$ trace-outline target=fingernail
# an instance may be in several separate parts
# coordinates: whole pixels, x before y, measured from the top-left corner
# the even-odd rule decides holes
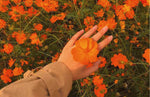
[[[97,25],[96,24],[93,28],[93,29],[97,29]]]
[[[108,30],[108,26],[106,26],[101,29],[105,32]]]
[[[112,35],[107,38],[112,39],[113,39],[113,36]]]

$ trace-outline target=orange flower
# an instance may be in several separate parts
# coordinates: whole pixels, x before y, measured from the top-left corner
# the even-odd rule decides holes
[[[118,80],[115,80],[114,83],[117,84],[118,82]]]
[[[103,84],[103,78],[100,78],[100,74],[99,76],[94,76],[92,81],[95,86],[101,86],[99,85]]]
[[[11,58],[8,63],[9,67],[12,67],[13,65],[16,60],[17,59],[13,59]]]
[[[94,87],[94,92],[97,97],[105,97],[103,96],[107,93],[107,89],[105,84],[103,84],[99,86],[95,88]]]
[[[111,65],[114,65],[116,68],[118,65],[119,69],[124,69],[125,68],[125,64],[129,61],[128,60],[125,55],[124,55],[120,53],[117,55],[118,54],[114,54],[114,55],[111,59],[111,63],[112,61]]]
[[[27,66],[28,63],[29,62],[23,59],[20,60],[21,65],[22,67],[25,63]]]
[[[11,0],[14,1],[14,2],[16,5],[22,1],[20,0]]]
[[[54,23],[58,20],[64,20],[64,19],[66,16],[66,14],[62,12],[62,13],[56,15],[51,17],[50,19],[51,23]]]
[[[79,62],[85,65],[89,65],[90,64],[91,66],[91,63],[96,62],[98,60],[97,55],[99,51],[98,50],[98,45],[96,41],[95,41],[91,38],[84,38],[86,39],[81,39],[76,41],[75,46],[72,50],[71,52],[75,61]]]
[[[120,25],[122,31],[123,30],[125,29],[125,21],[120,21]]]
[[[30,37],[31,41],[31,45],[32,44],[40,45],[41,43],[37,35],[37,33],[32,33]]]
[[[34,28],[39,31],[41,31],[43,29],[43,25],[41,24],[38,24],[34,25]]]
[[[31,7],[33,3],[33,0],[24,0],[25,6],[27,7]]]
[[[112,30],[116,28],[117,23],[116,23],[114,18],[110,18],[108,19],[107,20],[107,25],[110,30]]]
[[[30,17],[37,15],[38,10],[37,10],[32,7],[31,6],[28,10],[27,12],[26,10],[27,15]]]
[[[11,9],[13,11],[9,11],[9,13],[8,14],[12,17],[9,19],[14,19],[12,20],[17,21],[20,17],[20,16],[25,14],[27,12],[24,10],[24,6],[20,5],[22,6],[16,5],[18,6],[12,6]]]
[[[57,52],[54,56],[53,58],[52,56],[52,62],[56,62],[60,54],[60,53]]]
[[[13,69],[13,73],[15,77],[16,76],[20,75],[24,72],[21,67],[16,67]]]
[[[94,17],[90,17],[88,16],[84,19],[84,24],[88,27],[85,28],[85,32],[86,31],[93,27],[93,26],[95,22],[96,21],[92,18]]]
[[[17,35],[15,37],[17,42],[19,43],[17,44],[23,44],[25,41],[27,39],[25,34],[24,33],[24,32],[19,33],[21,32],[13,32]]]
[[[12,81],[9,77],[5,75],[1,75],[0,78],[1,76],[1,81],[2,79],[4,83],[7,83]]]
[[[9,77],[13,77],[13,74],[11,69],[5,69],[4,67],[3,72],[3,74]]]
[[[142,55],[146,60],[146,62],[150,64],[150,56],[149,58],[150,54],[150,49],[148,48],[146,49],[145,50],[145,51],[143,55]]]
[[[44,40],[48,39],[47,38],[47,36],[48,35],[45,34],[41,35],[41,38]]]
[[[98,0],[97,4],[100,5],[105,8],[108,7],[112,6],[111,5],[111,3],[107,0]]]
[[[102,9],[97,12],[94,12],[94,14],[98,17],[103,17],[104,13],[104,11]]]
[[[100,61],[99,68],[100,68],[104,67],[106,63],[106,59],[103,57],[99,56],[98,58]]]
[[[84,86],[89,83],[89,80],[87,79],[83,79],[83,82],[81,82],[81,86]]]
[[[144,7],[149,6],[150,6],[150,1],[148,0],[140,0],[142,3]]]
[[[8,9],[7,5],[11,4],[10,3],[10,1],[8,0],[0,0],[0,11],[2,12],[6,12]]]
[[[14,48],[12,44],[5,44],[3,45],[4,49],[3,49],[5,53],[9,54],[13,51],[13,47]]]
[[[41,0],[36,0],[35,3],[38,7],[42,7],[45,11],[49,13],[49,12],[56,11],[57,11],[58,7],[59,7],[58,2],[59,1],[53,0],[43,0],[45,1]]]
[[[126,12],[125,14],[128,19],[133,19],[133,18],[135,14],[134,15],[134,10],[132,8],[131,10]]]
[[[0,29],[4,28],[6,26],[6,22],[2,19],[0,19]]]
[[[135,7],[138,6],[139,2],[139,0],[127,0],[125,1],[123,2],[131,7]]]

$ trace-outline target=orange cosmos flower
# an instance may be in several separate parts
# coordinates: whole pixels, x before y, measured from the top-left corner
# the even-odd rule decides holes
[[[94,92],[97,97],[105,97],[103,96],[107,93],[107,89],[105,84],[103,84],[94,88]]]
[[[6,26],[6,22],[2,19],[0,19],[0,29],[4,28]]]
[[[31,7],[33,3],[33,0],[24,0],[24,3],[26,7]]]
[[[150,49],[148,48],[146,49],[145,50],[145,51],[143,55],[142,55],[146,60],[146,62],[150,64],[150,56],[149,58],[150,54]]]
[[[13,65],[16,60],[17,59],[13,59],[11,58],[8,63],[9,67],[12,67]]]
[[[99,56],[98,58],[100,61],[99,68],[100,68],[104,67],[106,63],[106,59],[103,57]]]
[[[103,9],[99,10],[98,12],[94,12],[94,14],[98,17],[103,17],[104,13]]]
[[[83,79],[83,82],[81,82],[81,86],[84,86],[89,83],[89,80],[87,79]]]
[[[114,83],[117,84],[118,82],[118,80],[115,80]]]
[[[133,19],[133,18],[135,14],[134,15],[134,10],[132,8],[131,10],[126,12],[125,14],[128,19]]]
[[[23,44],[25,41],[27,39],[25,34],[24,33],[24,32],[19,33],[21,32],[17,32],[15,38],[16,36],[16,42],[17,40],[18,44]]]
[[[114,18],[110,18],[108,19],[107,20],[107,25],[110,30],[112,30],[116,28],[117,23],[116,23]]]
[[[149,6],[150,6],[150,1],[148,0],[140,0],[142,3],[144,7]]]
[[[99,85],[103,84],[103,78],[100,78],[100,74],[99,76],[94,76],[92,81],[95,86],[101,86]]]
[[[5,84],[12,81],[9,77],[5,75],[1,75],[1,77],[0,75],[1,81],[2,79]]]
[[[57,11],[58,7],[59,7],[58,2],[59,1],[53,0],[43,0],[45,1],[41,0],[35,0],[35,4],[39,7],[42,7],[45,11],[49,13],[49,12],[56,11]]]
[[[20,0],[12,0],[16,5],[22,1]]]
[[[20,60],[21,65],[22,67],[25,63],[27,66],[28,63],[29,62],[23,59]]]
[[[115,12],[119,19],[122,20],[126,20],[126,17],[124,13],[124,8],[123,10],[124,6],[123,5],[119,5],[115,7]]]
[[[53,58],[52,56],[52,63],[57,61],[57,60],[59,57],[60,53],[57,52],[54,56]]]
[[[99,53],[98,49],[98,45],[96,41],[95,41],[91,38],[84,38],[86,39],[81,39],[76,41],[75,46],[71,51],[72,54],[75,61],[79,62],[85,65],[89,65],[90,64],[91,66],[91,63],[96,62],[98,60],[97,55]]]
[[[108,7],[112,6],[111,5],[111,3],[107,0],[98,0],[97,4],[100,5],[105,8]]]
[[[37,35],[37,33],[32,33],[30,37],[31,41],[31,45],[32,44],[40,45],[41,43]]]
[[[139,2],[139,0],[127,0],[125,1],[123,2],[131,7],[135,7],[138,6]]]
[[[34,24],[34,29],[39,30],[37,31],[41,31],[43,29],[43,25],[41,24],[36,24],[35,26]]]
[[[113,54],[115,55],[111,58],[111,62],[113,62],[110,64],[116,66],[114,67],[119,67],[119,69],[124,69],[126,64],[128,61],[128,60],[125,55],[124,55],[120,53],[117,55],[118,54]]]
[[[6,12],[8,9],[7,5],[11,4],[10,3],[10,1],[8,0],[0,0],[0,11],[2,12]]]
[[[11,69],[5,69],[4,67],[3,72],[3,74],[9,77],[13,77],[13,74]]]
[[[50,19],[51,23],[54,23],[58,20],[65,20],[63,19],[67,16],[66,15],[65,13],[61,13],[59,14],[58,14],[54,16],[53,15]]]
[[[26,11],[27,15],[30,17],[37,15],[38,10],[37,10],[32,7],[28,8],[28,11]]]
[[[95,22],[96,21],[92,18],[94,17],[90,17],[88,16],[84,19],[84,24],[88,27],[85,28],[85,32],[86,31],[91,28],[92,28]]]
[[[14,46],[13,48],[13,45],[8,43],[9,44],[5,44],[3,45],[4,49],[3,49],[5,53],[10,54],[13,50]]]
[[[14,76],[16,76],[20,75],[24,72],[21,67],[15,67],[13,71]]]

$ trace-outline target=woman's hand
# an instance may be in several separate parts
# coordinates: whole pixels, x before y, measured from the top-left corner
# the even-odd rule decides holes
[[[96,41],[97,41],[105,34],[108,29],[108,28],[106,25],[103,29],[102,27],[102,30],[98,32],[94,35],[93,34],[97,29],[97,25],[96,25],[87,32],[83,35],[82,35],[84,32],[84,30],[82,30],[76,33],[65,46],[63,49],[61,54],[59,58],[58,57],[58,62],[62,62],[69,68],[72,73],[73,77],[73,80],[75,80],[89,76],[90,74],[98,69],[98,66],[100,62],[100,60],[98,60],[98,61],[94,63],[94,65],[88,68],[84,65],[74,60],[72,55],[71,52],[72,48],[73,48],[75,43],[78,39],[79,37],[79,39],[83,38],[87,38],[91,36],[92,35],[94,36],[90,37],[95,40]],[[99,51],[100,51],[105,47],[112,41],[113,37],[112,35],[108,37],[99,43],[98,42],[99,47]]]

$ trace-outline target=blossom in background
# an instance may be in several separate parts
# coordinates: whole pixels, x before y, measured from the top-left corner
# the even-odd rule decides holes
[[[32,7],[28,8],[27,12],[26,10],[27,16],[31,17],[37,15],[38,10],[37,10]]]
[[[96,12],[93,13],[98,17],[103,17],[104,13],[103,9],[100,10]]]
[[[6,12],[8,9],[7,5],[11,4],[10,3],[10,1],[8,0],[0,0],[0,12]]]
[[[100,74],[99,76],[94,76],[92,81],[95,86],[99,86],[103,83],[103,79],[104,78],[100,77]]]
[[[79,63],[89,66],[87,65],[91,65],[91,63],[96,62],[98,60],[97,55],[99,51],[98,50],[98,45],[96,41],[95,41],[91,38],[86,38],[78,40],[77,40],[75,44],[75,46],[71,51],[72,54],[75,61],[76,59],[77,62],[81,62]]]
[[[28,65],[28,61],[27,61],[23,59],[20,60],[21,66],[23,66],[24,64]]]
[[[11,8],[11,12],[10,10],[8,14],[12,17],[9,19],[12,19],[16,22],[21,16],[22,15],[23,15],[27,12],[24,10],[24,6],[22,4],[21,6],[17,5],[16,6],[12,6]]]
[[[58,7],[59,7],[58,2],[59,1],[53,0],[35,0],[35,4],[39,7],[42,7],[45,11],[49,13],[49,12],[56,11],[57,11]]]
[[[6,22],[2,19],[0,19],[0,29],[4,28],[6,26]]]
[[[86,31],[93,27],[93,26],[95,22],[94,18],[92,17],[86,16],[88,17],[84,18],[84,23],[86,26],[85,31]]]
[[[4,83],[7,83],[13,81],[9,78],[14,76],[13,75],[13,74],[11,69],[7,69],[5,68],[3,69],[3,73],[0,77],[2,81],[3,80]]]
[[[100,68],[104,67],[106,63],[106,59],[103,57],[99,56],[98,58],[100,61],[99,68]]]
[[[12,44],[8,43],[9,44],[5,44],[3,45],[4,49],[3,49],[5,53],[10,54],[13,50],[14,48]]]
[[[59,57],[60,53],[57,52],[52,58],[52,63],[55,62],[56,62]]]
[[[142,3],[144,7],[149,6],[150,6],[150,0],[140,0]]]
[[[34,24],[34,29],[39,30],[37,31],[41,31],[43,29],[43,25],[41,24],[36,24],[35,26]]]
[[[111,3],[107,0],[98,0],[97,4],[100,5],[105,8],[108,7],[112,6],[111,5]]]
[[[66,16],[66,14],[62,12],[62,13],[55,15],[50,18],[50,22],[53,23],[54,23],[58,20],[64,20],[64,19]]]
[[[26,36],[23,31],[19,32],[13,32],[12,37],[15,38],[18,44],[23,44],[26,40],[27,39]]]
[[[150,64],[150,49],[148,47],[146,50],[145,48],[144,54],[142,56],[145,58],[146,62]]]
[[[16,76],[20,75],[24,72],[22,68],[20,67],[16,67],[13,69],[13,73],[15,77]]]
[[[31,7],[33,3],[33,0],[24,0],[24,3],[26,7]]]
[[[139,0],[125,0],[124,3],[131,7],[135,7],[138,6],[139,2]]]
[[[12,0],[16,5],[22,1],[20,0]]]
[[[12,67],[14,63],[16,60],[17,59],[13,59],[11,58],[8,62],[9,67]]]
[[[38,36],[37,37],[37,33],[32,33],[30,37],[31,41],[31,44],[41,45],[41,43]]]
[[[94,92],[97,97],[105,97],[103,96],[107,93],[107,89],[105,84],[101,84],[101,85],[94,88]]]
[[[128,61],[128,60],[125,55],[124,55],[120,53],[118,54],[113,54],[115,55],[111,58],[111,62],[113,62],[110,64],[116,66],[114,67],[119,67],[119,69],[124,69],[126,64]]]

